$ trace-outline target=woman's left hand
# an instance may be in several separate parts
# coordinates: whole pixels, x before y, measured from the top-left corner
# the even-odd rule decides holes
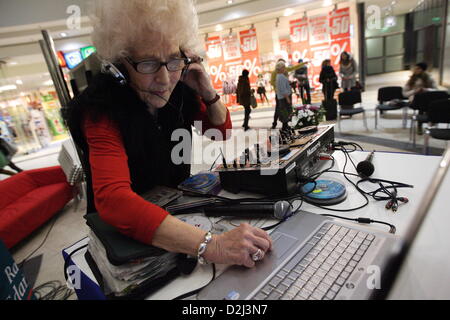
[[[211,101],[216,96],[216,92],[213,87],[210,77],[201,62],[201,58],[197,56],[190,52],[186,52],[186,55],[193,60],[193,63],[188,66],[181,79],[184,83],[194,90],[202,97],[204,101]]]

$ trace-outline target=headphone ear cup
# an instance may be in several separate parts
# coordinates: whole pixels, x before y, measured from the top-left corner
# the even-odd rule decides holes
[[[111,75],[119,84],[125,86],[128,82],[126,77],[114,64],[107,62],[103,65],[103,69],[104,73]]]

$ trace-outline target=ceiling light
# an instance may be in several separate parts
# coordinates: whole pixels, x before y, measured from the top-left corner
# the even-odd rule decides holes
[[[234,1],[232,0],[227,0],[227,4],[233,4]]]
[[[284,12],[284,16],[286,17],[290,16],[294,14],[294,10],[290,8],[286,9]]]
[[[322,6],[324,7],[331,6],[333,3],[333,1],[331,0],[324,0]]]
[[[23,85],[23,81],[19,79],[20,80],[16,80],[16,84],[19,85]]]
[[[67,33],[63,32],[59,34],[61,35],[59,36],[63,37],[67,37]]]
[[[14,61],[13,61],[8,64],[12,65],[17,65],[18,63]]]
[[[219,24],[217,26],[216,24],[215,31],[218,32],[223,31],[223,26]]]
[[[17,88],[17,86],[15,85],[7,85],[5,86],[1,86],[0,88],[0,92],[8,91],[12,90],[16,90]]]
[[[42,84],[45,86],[52,86],[53,85],[53,81],[51,80],[47,80],[49,81],[46,81]]]
[[[397,25],[396,24],[397,22],[395,17],[394,16],[390,16],[386,18],[385,23],[385,28],[393,27]]]

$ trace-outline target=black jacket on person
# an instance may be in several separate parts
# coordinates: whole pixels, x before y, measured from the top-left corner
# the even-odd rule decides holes
[[[106,116],[116,124],[121,134],[128,159],[128,165],[130,172],[132,190],[139,194],[147,191],[157,185],[174,187],[190,176],[190,164],[175,165],[171,160],[171,152],[174,146],[180,142],[171,142],[171,136],[174,130],[181,128],[187,130],[192,138],[192,127],[194,116],[200,111],[200,103],[195,92],[180,81],[176,87],[168,103],[164,108],[158,109],[157,117],[150,114],[147,106],[139,97],[131,87],[118,84],[110,75],[98,74],[87,89],[70,103],[65,116],[72,136],[76,144],[82,152],[82,162],[87,181],[88,203],[87,213],[95,212],[94,198],[89,160],[89,148],[82,129],[86,117],[90,117],[94,122]]]
[[[244,76],[240,76],[238,81],[237,90],[237,100],[240,105],[246,106],[250,106],[251,104],[251,92],[250,81],[248,77]]]
[[[320,75],[319,81],[324,85],[324,90],[325,88],[326,87],[335,90],[340,87],[339,86],[337,80],[338,78],[332,66],[326,66],[322,68]]]

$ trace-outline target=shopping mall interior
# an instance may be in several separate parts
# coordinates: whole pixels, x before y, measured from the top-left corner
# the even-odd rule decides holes
[[[428,75],[435,81],[434,91],[450,92],[450,6],[447,0],[211,0],[196,0],[199,22],[199,37],[204,47],[200,54],[213,86],[230,113],[233,126],[232,139],[244,136],[253,141],[259,133],[272,127],[276,103],[276,92],[270,78],[280,58],[286,62],[292,92],[293,116],[290,124],[300,129],[303,120],[310,125],[334,125],[336,139],[358,144],[365,150],[397,154],[441,156],[446,148],[450,137],[429,137],[426,119],[420,128],[416,120],[418,109],[413,107],[413,98],[404,97],[390,101],[380,101],[380,88],[397,87],[403,93],[417,63],[426,63]],[[68,102],[86,88],[92,76],[99,68],[96,62],[101,62],[92,39],[91,0],[1,0],[0,5],[0,119],[1,139],[14,148],[14,154],[0,170],[0,184],[18,175],[17,170],[8,166],[8,161],[24,172],[61,165],[63,145],[72,141],[62,112]],[[9,250],[16,262],[28,262],[27,271],[35,287],[54,281],[65,283],[62,250],[88,235],[89,229],[83,218],[86,208],[84,193],[74,191],[76,199],[66,202],[62,209],[47,218]],[[325,101],[320,75],[322,64],[328,58],[339,79],[334,98],[337,102],[337,117],[321,114],[305,120],[300,110],[314,106],[323,108]],[[355,64],[355,82],[350,90],[358,90],[362,100],[351,107],[362,111],[345,115],[346,105],[340,103],[340,95],[346,91],[340,71],[343,52],[348,52]],[[250,130],[244,130],[245,109],[237,100],[238,79],[244,69],[249,71],[250,84],[255,96],[249,121]],[[230,159],[239,155],[245,146],[226,148],[226,143],[212,141],[194,132],[193,159],[204,150],[226,150],[225,157]],[[300,60],[306,63],[308,88],[303,88],[296,76]],[[214,163],[196,162],[192,167],[192,174],[208,170]],[[380,102],[401,103],[399,107],[380,109]],[[78,299],[74,292],[62,293],[63,298]],[[448,128],[448,123],[433,124],[439,128]],[[37,271],[33,269],[34,263],[40,265]]]

